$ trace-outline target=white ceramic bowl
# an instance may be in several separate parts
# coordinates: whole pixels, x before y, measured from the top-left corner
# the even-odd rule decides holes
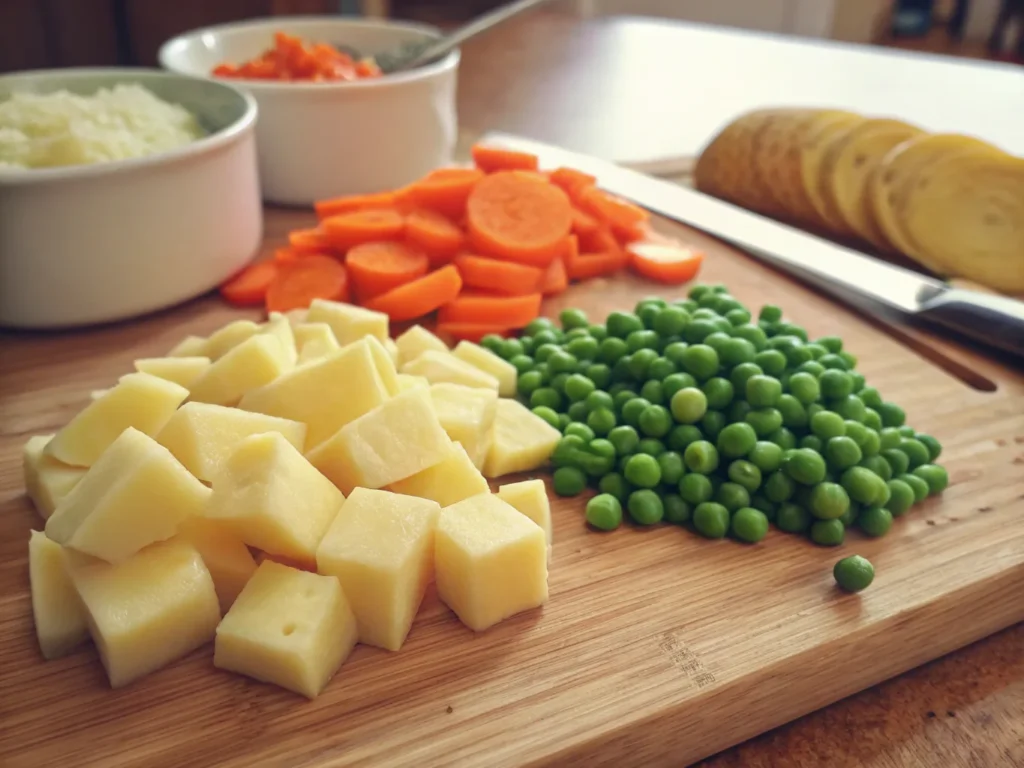
[[[117,320],[173,305],[208,291],[251,260],[262,238],[262,214],[256,165],[254,129],[257,107],[251,97],[227,84],[152,70],[136,69],[70,69],[29,72],[0,76],[0,102],[16,91],[47,92],[62,89],[87,95],[119,83],[137,83],[167,102],[180,104],[196,116],[209,135],[193,143],[149,157],[91,165],[0,172],[0,326],[23,328],[58,328]]]
[[[313,201],[337,195],[368,193],[399,187],[452,160],[457,128],[455,100],[458,51],[439,62],[410,71],[362,81],[314,83],[223,79],[250,92],[260,105],[257,141],[262,188],[265,200],[289,205],[309,205]],[[350,46],[365,55],[398,50],[402,45],[438,36],[434,28],[416,24],[358,20],[327,17],[278,17],[211,27],[190,32],[166,42],[159,51],[160,64],[171,71],[207,77],[215,66],[226,61],[237,64],[257,56],[273,45],[273,32],[283,31],[307,41]]]

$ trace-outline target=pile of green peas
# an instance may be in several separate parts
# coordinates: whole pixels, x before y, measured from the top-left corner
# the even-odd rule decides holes
[[[561,327],[543,317],[529,324],[520,338],[485,337],[481,344],[510,362],[518,370],[518,395],[537,415],[564,433],[552,455],[554,491],[572,497],[591,487],[598,492],[586,505],[586,519],[594,529],[615,530],[627,514],[638,525],[685,524],[707,538],[731,537],[750,544],[763,539],[772,523],[785,532],[805,535],[824,547],[842,544],[846,529],[855,526],[870,536],[885,535],[896,518],[929,495],[942,492],[948,484],[947,472],[934,462],[942,452],[939,441],[906,425],[904,409],[886,400],[855,370],[857,361],[836,336],[810,340],[804,328],[784,320],[779,307],[763,306],[757,318],[721,285],[695,285],[686,299],[645,298],[630,312],[612,312],[603,324],[592,323],[579,308],[560,313]]]

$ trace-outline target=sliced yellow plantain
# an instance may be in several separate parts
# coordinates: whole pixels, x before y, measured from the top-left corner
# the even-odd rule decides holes
[[[724,128],[708,145],[702,152],[695,167],[694,176],[696,187],[700,190],[756,211],[767,212],[772,200],[767,190],[752,171],[755,136],[775,110],[756,110],[742,115]]]
[[[896,201],[895,212],[915,248],[927,261],[936,265],[946,274],[964,277],[1004,293],[1018,294],[1024,292],[1024,159],[980,149],[948,155],[921,169],[904,198]]]
[[[816,220],[815,211],[803,186],[800,165],[800,151],[805,135],[824,112],[819,109],[779,109],[769,116],[754,141],[753,173],[772,200],[772,207],[780,217],[799,224],[813,224]]]
[[[836,110],[830,110],[823,113],[813,120],[802,141],[799,156],[802,185],[814,211],[814,221],[818,229],[834,233],[849,234],[837,212],[830,207],[822,192],[820,181],[820,172],[822,163],[829,146],[866,119],[853,113]]]

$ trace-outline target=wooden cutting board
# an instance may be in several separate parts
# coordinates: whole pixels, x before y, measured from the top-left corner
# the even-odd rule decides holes
[[[1024,375],[911,330],[900,334],[989,392],[973,388],[892,338],[889,327],[873,323],[712,239],[668,224],[709,252],[702,280],[724,282],[746,304],[776,303],[814,336],[838,333],[857,356],[868,381],[907,410],[910,423],[944,442],[950,489],[899,519],[888,536],[872,541],[852,532],[842,547],[828,550],[775,530],[758,546],[708,541],[677,527],[623,528],[607,535],[587,531],[582,520],[583,501],[552,498],[555,534],[548,604],[477,635],[461,626],[435,597],[429,596],[401,653],[359,647],[321,697],[312,703],[274,687],[213,669],[210,645],[123,690],[111,691],[92,648],[56,662],[43,662],[34,641],[27,572],[27,533],[42,526],[22,492],[20,450],[29,435],[55,431],[86,403],[89,390],[110,385],[136,358],[162,354],[186,333],[206,334],[238,313],[210,297],[140,321],[84,332],[0,336],[0,764],[12,768],[52,765],[184,766],[501,765],[684,765],[1024,619]],[[577,286],[545,309],[552,317],[565,305],[581,306],[596,318],[653,293],[674,299],[685,292],[626,276]],[[861,595],[843,595],[834,586],[830,568],[837,559],[855,552],[870,557],[877,570],[876,582]],[[307,214],[276,212],[268,216],[269,247]]]

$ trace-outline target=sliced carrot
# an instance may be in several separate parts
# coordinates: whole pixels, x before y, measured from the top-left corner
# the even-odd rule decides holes
[[[321,223],[326,239],[333,248],[344,252],[351,248],[364,242],[401,239],[405,225],[404,217],[397,211],[392,209],[373,209],[352,212],[326,218]]]
[[[290,247],[276,249],[274,253],[274,260],[281,262],[286,262],[293,261],[304,255]]]
[[[321,218],[362,210],[392,207],[395,203],[395,193],[389,192],[382,192],[374,194],[341,196],[314,202],[314,207],[317,215]]]
[[[328,241],[323,230],[318,227],[313,229],[294,230],[288,234],[289,243],[292,249],[298,252],[305,253],[311,253],[322,252],[330,249],[331,245]]]
[[[507,336],[514,330],[506,326],[500,326],[471,323],[443,323],[436,326],[436,333],[443,337],[447,336],[455,340],[465,340],[473,342],[478,342],[485,336],[492,334]]]
[[[550,177],[551,182],[562,188],[570,198],[575,201],[584,188],[595,185],[597,180],[596,177],[590,175],[574,169],[565,167],[560,167],[551,172]]]
[[[550,176],[548,172],[536,170],[512,170],[511,172],[521,177],[539,181],[546,183],[550,183]]]
[[[564,238],[570,232],[572,220],[571,204],[563,191],[554,185],[509,172],[498,172],[488,176],[476,184],[467,201],[467,224],[472,245],[479,253],[506,258],[539,267],[546,267],[558,254]]]
[[[549,266],[544,274],[540,286],[540,290],[545,297],[559,294],[565,291],[568,286],[568,277],[566,269],[566,260],[562,258],[556,258]]]
[[[523,170],[534,171],[538,169],[538,159],[536,155],[477,144],[471,150],[474,162],[478,168],[487,173],[512,170]]]
[[[422,207],[434,210],[453,218],[457,218],[465,212],[467,200],[473,188],[484,176],[483,172],[477,169],[465,168],[446,168],[432,173],[420,181],[409,186],[408,193],[413,202]]]
[[[458,297],[441,308],[438,317],[439,323],[473,323],[517,328],[525,326],[539,315],[542,297],[540,292],[521,296],[508,297],[484,295],[467,295]]]
[[[601,225],[598,220],[578,208],[573,207],[572,212],[572,232],[577,235],[588,235],[593,233],[600,229]]]
[[[620,249],[598,253],[582,253],[571,262],[566,265],[569,278],[576,280],[588,279],[617,272],[627,266],[630,258]]]
[[[462,246],[464,238],[462,231],[446,217],[434,211],[428,210],[418,210],[409,214],[406,220],[405,236],[409,243],[422,250],[427,254],[432,266],[440,266],[449,262]]]
[[[581,208],[595,217],[613,227],[625,229],[633,228],[649,219],[649,214],[641,208],[595,187],[586,187],[579,193],[579,203]]]
[[[598,229],[586,234],[582,234],[578,236],[579,242],[579,251],[585,253],[599,253],[619,250],[620,246],[619,242],[612,232],[610,228],[603,226],[599,226]]]
[[[650,279],[669,284],[680,284],[693,279],[699,271],[705,255],[678,242],[649,241],[631,243],[627,248],[633,269],[640,274]]]
[[[489,290],[508,295],[519,295],[532,293],[537,291],[544,273],[542,269],[512,262],[478,256],[471,254],[461,254],[455,258],[454,263],[462,277],[464,284],[471,287]]]
[[[269,286],[278,273],[279,264],[273,260],[266,260],[249,265],[240,272],[221,285],[220,290],[222,296],[230,303],[240,306],[258,305],[263,303]]]
[[[414,319],[430,313],[447,304],[457,297],[462,287],[462,280],[457,269],[451,264],[438,270],[378,296],[364,303],[366,308],[385,313],[393,320],[397,321]]]
[[[268,287],[266,294],[266,307],[268,311],[285,312],[294,309],[303,309],[309,306],[313,299],[319,298],[338,301],[349,301],[349,295],[347,275],[344,266],[335,258],[323,255],[309,255],[291,262],[279,264],[277,275]]]
[[[390,241],[372,241],[355,246],[348,251],[345,262],[357,297],[361,302],[384,293],[421,277],[427,273],[429,264],[426,254],[419,250],[400,242]]]

